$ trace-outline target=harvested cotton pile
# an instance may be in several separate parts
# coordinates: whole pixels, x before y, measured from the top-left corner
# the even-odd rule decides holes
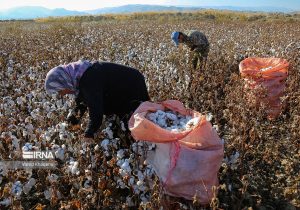
[[[158,111],[151,113],[147,114],[146,117],[148,119],[162,128],[172,131],[176,131],[178,132],[191,129],[200,121],[199,117],[194,118],[191,116],[185,116],[173,111],[169,110],[165,111],[159,110]]]

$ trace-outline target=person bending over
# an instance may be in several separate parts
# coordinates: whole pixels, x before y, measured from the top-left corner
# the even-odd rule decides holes
[[[103,115],[117,114],[121,118],[128,114],[132,113],[139,105],[141,102],[150,100],[145,82],[144,76],[136,69],[126,66],[109,62],[90,62],[85,60],[58,66],[50,70],[47,74],[45,81],[45,88],[47,93],[50,94],[57,93],[61,95],[70,94],[75,94],[76,98],[75,97],[76,106],[73,110],[72,114],[68,116],[68,122],[74,125],[79,123],[79,120],[88,108],[89,118],[87,127],[84,133],[84,141],[91,141],[94,137],[94,133],[98,130],[102,123]]]
[[[195,30],[190,30],[185,33],[177,31],[174,31],[171,35],[171,37],[176,46],[178,46],[180,42],[181,43],[182,43],[189,47],[189,48],[191,52],[191,64],[193,68],[193,69],[197,69],[198,62],[199,64],[199,68],[201,71],[205,67],[210,47],[208,46],[210,45],[207,38],[202,32]]]

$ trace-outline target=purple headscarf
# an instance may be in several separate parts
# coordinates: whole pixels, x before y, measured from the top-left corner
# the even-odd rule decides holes
[[[73,91],[77,95],[79,92],[79,83],[80,79],[83,74],[87,69],[89,67],[93,64],[88,61],[84,60],[79,60],[79,61],[67,64],[68,65],[61,65],[54,68],[50,70],[47,74],[45,81],[45,88],[47,93],[50,94],[56,93],[61,90],[68,89]]]

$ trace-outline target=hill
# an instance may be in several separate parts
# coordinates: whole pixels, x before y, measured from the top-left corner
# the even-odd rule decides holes
[[[44,8],[46,7],[34,6],[26,6],[22,7],[17,7],[1,11],[0,12],[0,20],[20,19],[31,19],[44,17],[57,16],[65,16],[84,15],[88,13],[83,12],[67,10],[63,8],[52,9]]]
[[[44,7],[36,6],[31,6],[17,7],[1,11],[0,12],[0,20],[21,19],[31,19],[49,17],[55,17],[87,15],[108,14],[113,14],[136,13],[150,12],[173,11],[179,12],[190,11],[194,11],[206,9],[223,10],[239,11],[254,12],[285,12],[283,13],[297,12],[287,8],[271,7],[244,7],[222,6],[209,6],[201,7],[197,6],[193,7],[183,6],[167,6],[153,5],[135,4],[130,5],[126,5],[117,7],[109,7],[92,10],[84,11],[77,11],[67,10],[63,8],[49,9]]]

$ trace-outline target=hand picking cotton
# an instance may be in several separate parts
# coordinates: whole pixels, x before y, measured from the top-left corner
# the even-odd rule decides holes
[[[177,112],[169,110],[164,111],[160,110],[155,111],[157,112],[147,113],[146,118],[154,123],[167,130],[179,132],[181,131],[188,130],[192,129],[195,125],[197,125],[200,119],[199,117],[192,118],[194,117],[187,115],[182,115]]]

